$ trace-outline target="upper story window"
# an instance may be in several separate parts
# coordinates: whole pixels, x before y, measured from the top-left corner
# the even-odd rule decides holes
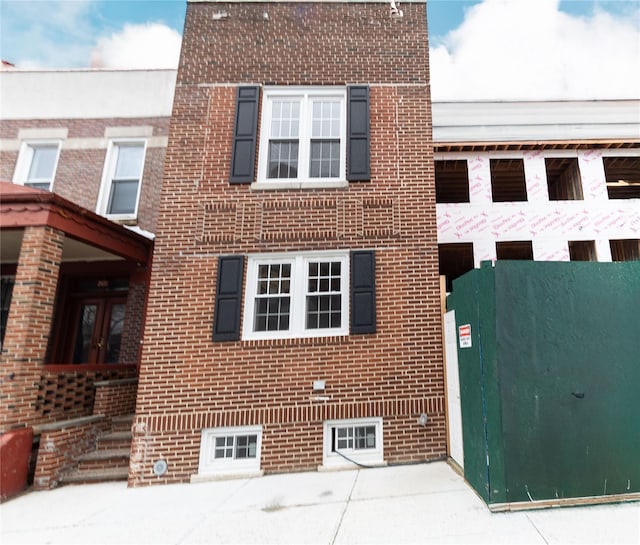
[[[466,203],[470,202],[469,191],[468,164],[466,160],[435,160],[436,203]]]
[[[527,201],[527,192],[524,165],[524,160],[520,158],[512,159],[490,159],[490,170],[491,176],[492,198],[493,202],[512,202]]]
[[[13,182],[19,184],[29,187],[51,191],[57,166],[60,148],[60,141],[42,141],[40,142],[23,142],[20,151]]]
[[[237,89],[229,180],[233,184],[252,184],[253,189],[273,189],[346,187],[348,182],[371,181],[370,156],[370,94],[368,86],[353,85],[345,87],[276,87],[242,86]],[[259,147],[259,155],[256,163],[256,151]],[[259,116],[261,131],[258,138]]]
[[[351,334],[374,334],[376,330],[375,252],[371,250],[355,250],[350,252],[344,251],[291,254],[249,255],[246,282],[244,276],[245,257],[238,255],[219,256],[212,340],[216,342],[241,340],[241,313],[244,308],[242,338],[246,340],[332,336]]]
[[[607,189],[609,199],[640,199],[640,156],[620,156],[606,157],[602,158],[605,173]]]
[[[146,147],[146,143],[143,139],[133,141],[122,141],[112,142],[108,149],[103,178],[97,209],[99,213],[114,219],[136,219],[143,171]]]
[[[348,291],[349,281],[347,252],[337,254],[295,255],[278,257],[268,256],[250,256],[248,266],[247,289],[244,318],[244,339],[305,337],[335,335],[346,335],[348,331]]]
[[[624,239],[620,240],[609,240],[612,258],[612,261],[616,262],[621,261],[629,261],[640,260],[640,239]]]
[[[544,159],[547,181],[549,200],[553,201],[568,200],[583,200],[583,191],[580,170],[577,158],[563,157],[549,157]]]
[[[261,137],[259,151],[259,170],[258,181],[263,183],[338,182],[346,181],[346,88],[275,88],[265,90],[263,100]]]

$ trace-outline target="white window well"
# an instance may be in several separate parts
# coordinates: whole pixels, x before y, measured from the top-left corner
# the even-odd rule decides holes
[[[198,476],[252,475],[260,473],[260,459],[262,430],[262,426],[251,426],[249,427],[237,427],[211,428],[202,430],[199,464]]]
[[[97,212],[112,219],[136,219],[145,158],[146,140],[128,140],[126,141],[114,141],[110,143],[106,159],[101,189],[97,208]]]
[[[258,183],[282,186],[294,186],[307,183],[313,186],[329,182],[345,182],[346,175],[346,88],[329,88],[267,88],[264,92],[260,143]]]
[[[243,339],[293,338],[348,335],[349,261],[347,252],[309,254],[257,255],[249,256],[243,327]]]
[[[323,468],[332,468],[356,467],[360,464],[366,466],[373,466],[384,465],[383,450],[383,431],[382,418],[377,418],[326,421],[324,425]]]
[[[51,191],[52,189],[60,151],[60,141],[33,141],[31,142],[23,142],[21,146],[14,176],[13,182],[24,186]]]

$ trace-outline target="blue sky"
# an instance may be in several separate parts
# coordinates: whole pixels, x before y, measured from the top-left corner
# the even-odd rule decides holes
[[[640,0],[428,0],[432,76],[434,96],[485,98],[500,95],[506,98],[544,97],[575,98],[602,98],[601,94],[630,95],[619,98],[640,97],[640,63]],[[151,68],[174,67],[177,62],[187,0],[0,0],[0,56],[20,68]],[[607,79],[610,70],[607,86],[588,79]],[[534,78],[537,69],[545,78]],[[549,82],[557,84],[547,89]]]
[[[96,12],[108,25],[121,26],[126,22],[139,24],[151,21],[156,22],[162,22],[179,32],[182,33],[187,0],[103,0],[95,3],[97,7]]]

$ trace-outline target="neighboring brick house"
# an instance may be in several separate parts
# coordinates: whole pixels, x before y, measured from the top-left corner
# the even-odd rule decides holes
[[[437,459],[446,455],[446,434],[426,17],[424,1],[402,2],[403,15],[392,13],[388,1],[188,2],[161,200],[142,357],[130,471],[130,485],[186,481],[223,475],[353,466],[349,459],[367,465]]]
[[[2,326],[0,431],[92,415],[94,409],[95,381],[136,378],[152,248],[175,78],[175,71],[34,71],[6,70],[0,80],[2,99],[0,139]],[[135,389],[127,402],[115,395],[111,411],[134,410]]]

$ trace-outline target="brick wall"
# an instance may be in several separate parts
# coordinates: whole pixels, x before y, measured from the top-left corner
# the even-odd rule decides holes
[[[34,423],[35,404],[41,368],[45,360],[49,339],[53,309],[64,240],[64,234],[57,230],[49,227],[27,227],[24,231],[19,264],[18,264],[2,354],[0,356],[0,364],[3,370],[0,382],[1,401],[0,420],[0,430],[5,430],[19,424]]]
[[[96,210],[97,203],[107,151],[108,140],[105,136],[105,129],[109,127],[152,127],[152,136],[167,137],[169,123],[169,118],[110,118],[102,119],[3,120],[0,129],[0,138],[14,142],[13,151],[0,151],[0,180],[12,181],[18,156],[19,136],[19,129],[45,129],[66,128],[68,132],[66,140],[62,142],[53,188],[56,193],[92,211]],[[160,183],[165,155],[165,147],[147,147],[137,224],[144,229],[155,233],[159,201]],[[70,148],[68,142],[75,139],[76,145]],[[81,145],[79,139],[89,139]]]
[[[99,402],[95,383],[105,381],[115,381],[136,379],[137,367],[133,365],[111,366],[104,366],[99,370],[89,370],[75,371],[71,365],[41,367],[35,396],[27,401],[33,402],[33,413],[29,421],[33,423],[45,423],[65,420],[97,414],[107,414],[111,415],[113,410],[118,410],[117,414],[131,414],[135,406],[135,386],[127,396],[132,395],[134,400],[128,400],[127,411],[119,411],[122,406],[120,395],[116,396],[117,403],[112,410],[105,407],[109,397],[103,393]]]
[[[404,18],[395,20],[389,18],[389,3],[343,3],[339,6],[316,3],[262,3],[240,2],[210,4],[205,2],[188,4],[178,76],[178,84],[258,82],[285,85],[332,85],[356,82],[363,83],[428,83],[428,45],[426,31],[426,3],[403,3]]]
[[[141,281],[136,275],[131,275],[128,292],[124,330],[122,336],[119,360],[122,363],[138,362],[139,358],[140,344],[144,322],[145,300],[147,288],[146,283]],[[146,271],[144,275],[146,281]]]
[[[425,4],[403,4],[404,18],[390,19],[388,4],[338,3],[242,3],[188,4],[182,54],[165,167],[141,367],[130,484],[185,481],[197,471],[201,428],[263,424],[262,468],[268,472],[314,469],[322,463],[323,420],[383,416],[385,460],[396,463],[439,458],[446,452],[434,182]],[[255,191],[248,186],[228,184],[236,83],[287,85],[370,84],[371,180],[340,189]],[[219,255],[331,249],[336,250],[376,249],[377,333],[368,335],[262,341],[212,342],[211,333]],[[317,379],[326,379],[325,401],[313,401],[312,382]],[[167,460],[170,469],[162,478],[154,476],[150,467],[159,457]],[[421,412],[431,417],[425,429],[416,424]]]
[[[108,417],[129,415],[133,414],[135,409],[137,386],[137,378],[101,381],[94,383],[95,389],[95,400],[93,410],[93,414],[98,415],[104,415]]]
[[[109,425],[106,419],[100,420],[91,419],[85,423],[71,424],[60,428],[42,431],[39,445],[33,485],[35,489],[47,489],[56,487],[67,473],[75,469],[80,456],[94,450],[99,434],[106,431]]]
[[[132,377],[137,374],[137,366],[124,365],[100,370],[49,365],[68,363],[68,355],[61,356],[62,342],[55,343],[55,338],[70,339],[75,333],[73,319],[68,311],[73,306],[74,298],[66,285],[77,291],[81,280],[99,276],[130,279],[125,327],[121,343],[120,364],[137,364],[142,334],[148,273],[145,267],[133,263],[119,267],[117,262],[65,263],[59,272],[64,235],[52,229],[26,228],[8,322],[9,326],[1,357],[3,370],[0,380],[0,429],[29,424],[41,424],[59,420],[91,415],[94,408],[94,381]],[[89,119],[53,119],[3,120],[0,124],[0,138],[4,141],[0,157],[0,180],[11,182],[13,178],[24,129],[67,133],[62,142],[53,188],[54,192],[91,211],[96,209],[109,142],[109,129],[124,128],[114,133],[138,135],[148,138],[137,222],[126,221],[153,232],[156,228],[162,172],[169,117],[151,117],[139,118],[119,117]],[[131,413],[135,405],[135,388],[127,399],[127,412]],[[117,398],[114,410],[122,406]],[[138,131],[130,128],[146,127]]]

